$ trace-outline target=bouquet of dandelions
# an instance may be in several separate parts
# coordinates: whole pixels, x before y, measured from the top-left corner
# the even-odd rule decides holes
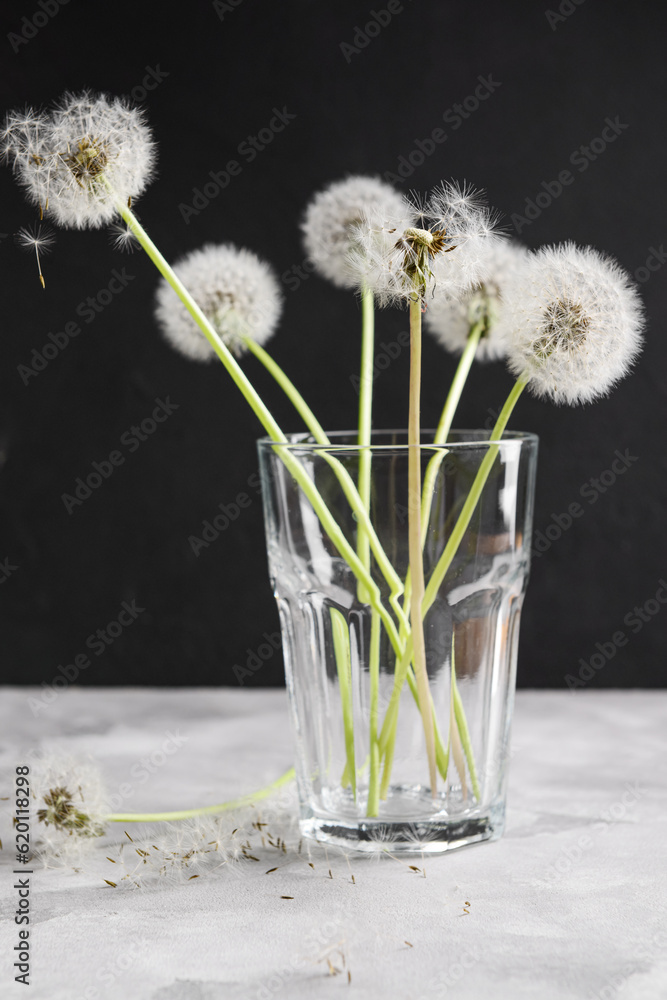
[[[376,816],[390,776],[400,692],[407,681],[421,714],[431,790],[436,788],[438,771],[446,780],[450,746],[443,748],[434,720],[424,649],[423,619],[467,529],[498,451],[489,447],[430,580],[424,578],[422,551],[440,455],[435,455],[422,480],[418,446],[410,449],[408,527],[409,571],[401,580],[381,546],[370,517],[370,455],[374,350],[374,306],[402,305],[409,310],[410,348],[408,444],[420,444],[421,317],[445,348],[461,356],[432,443],[444,445],[473,361],[504,359],[516,379],[488,440],[500,442],[518,398],[527,386],[538,396],[573,405],[603,396],[629,369],[641,347],[642,311],[637,292],[619,266],[593,249],[567,244],[530,251],[500,236],[495,219],[476,191],[444,181],[423,201],[410,200],[376,178],[352,176],[321,191],[308,206],[303,226],[306,251],[319,273],[334,284],[360,293],[362,309],[358,423],[359,464],[356,479],[332,452],[323,452],[339,481],[358,524],[356,544],[352,546],[305,467],[284,447],[276,451],[309,501],[327,537],[357,579],[358,598],[370,606],[374,624],[387,631],[396,657],[394,688],[381,726],[378,721],[377,689],[372,691],[371,762],[367,816]],[[277,326],[281,309],[280,286],[269,266],[249,251],[226,244],[205,246],[170,266],[148,235],[131,207],[152,179],[156,148],[142,112],[121,99],[87,93],[66,95],[50,112],[9,113],[2,134],[2,153],[31,202],[39,208],[40,223],[19,233],[19,242],[35,252],[43,285],[40,256],[53,239],[41,226],[44,215],[65,228],[96,228],[112,223],[120,245],[139,244],[162,275],[155,312],[167,340],[187,357],[203,362],[218,357],[273,443],[287,444],[288,438],[238,362],[247,351],[264,366],[290,400],[316,444],[327,446],[330,440],[300,392],[264,347]],[[464,714],[459,700],[450,734],[457,768],[462,775],[466,756],[473,795],[478,782]],[[346,745],[353,744],[353,719],[340,684]],[[354,784],[354,766],[348,758],[342,783]],[[56,787],[62,810],[70,815],[63,789]],[[386,583],[390,598],[383,599],[376,574]],[[47,804],[52,824],[59,810]]]

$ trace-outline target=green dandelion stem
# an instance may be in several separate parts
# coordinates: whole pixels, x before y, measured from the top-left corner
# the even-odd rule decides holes
[[[295,777],[294,768],[290,768],[278,779],[256,792],[212,806],[176,811],[157,813],[115,813],[107,816],[106,820],[110,822],[166,822],[174,820],[180,820],[203,815],[212,815],[247,806],[267,798],[276,790],[291,782]]]

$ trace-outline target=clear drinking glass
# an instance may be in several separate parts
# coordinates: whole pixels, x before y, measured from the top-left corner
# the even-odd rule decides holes
[[[432,716],[436,730],[438,774],[435,788],[431,788],[424,727],[412,663],[406,668],[406,640],[412,628],[403,609],[406,595],[395,596],[396,578],[404,588],[408,571],[408,445],[405,431],[375,431],[370,448],[357,447],[355,433],[332,433],[330,446],[317,445],[308,434],[292,435],[287,446],[259,441],[269,567],[280,616],[286,675],[296,747],[296,765],[303,835],[365,852],[437,852],[500,837],[503,831],[520,612],[528,578],[537,446],[536,435],[508,431],[500,442],[490,442],[485,431],[453,431],[446,446],[429,445],[429,431],[423,434],[421,447],[424,575],[426,583],[436,574],[423,624]],[[296,459],[371,577],[382,604],[375,606],[325,528],[288,463]],[[357,484],[362,466],[370,477],[370,519],[384,558],[369,550],[368,537],[349,501],[349,480]],[[471,513],[464,507],[486,455],[494,461]],[[444,559],[449,566],[440,583],[436,577]]]

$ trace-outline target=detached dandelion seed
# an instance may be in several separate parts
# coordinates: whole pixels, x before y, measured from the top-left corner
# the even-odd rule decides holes
[[[29,252],[34,251],[38,270],[38,273],[42,288],[45,288],[45,281],[42,273],[41,264],[41,256],[45,256],[50,252],[51,248],[55,241],[55,235],[51,229],[40,224],[38,224],[28,227],[22,227],[17,234],[16,241],[21,248]]]
[[[114,248],[122,252],[133,253],[140,245],[135,234],[132,230],[126,223],[114,222],[109,226],[109,234],[110,240]]]

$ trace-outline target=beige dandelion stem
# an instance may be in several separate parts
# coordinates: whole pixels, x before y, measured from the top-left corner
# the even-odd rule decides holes
[[[423,622],[421,609],[425,588],[421,536],[421,464],[420,439],[421,340],[422,303],[420,295],[416,291],[410,301],[410,384],[408,438],[409,452],[408,463],[408,506],[409,558],[412,587],[410,607],[415,673],[428,759],[431,794],[435,798],[437,781],[436,770],[435,737],[427,670]]]

